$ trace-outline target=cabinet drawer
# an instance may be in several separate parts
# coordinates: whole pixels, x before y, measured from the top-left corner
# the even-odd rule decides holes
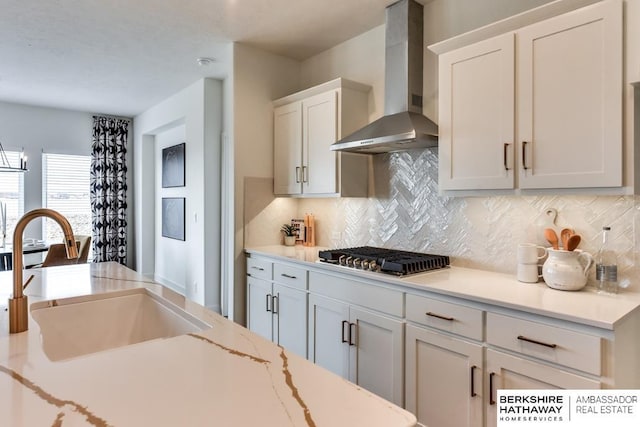
[[[272,262],[263,258],[259,258],[247,257],[247,274],[253,277],[259,278],[267,280],[272,280]]]
[[[492,313],[487,313],[487,342],[492,345],[498,346],[530,356],[597,375],[601,375],[601,338],[596,336],[518,318]]]
[[[483,311],[478,309],[465,306],[458,304],[445,302],[411,294],[407,294],[406,299],[406,314],[407,320],[413,322],[453,333],[480,341],[483,339]]]
[[[275,282],[299,289],[303,290],[307,290],[307,271],[303,269],[287,265],[277,263],[273,263],[273,278]]]
[[[345,277],[319,273],[311,271],[309,274],[309,292],[325,296],[355,305],[357,305],[398,317],[403,317],[403,310],[404,296],[402,292],[385,288],[364,282],[349,279]]]

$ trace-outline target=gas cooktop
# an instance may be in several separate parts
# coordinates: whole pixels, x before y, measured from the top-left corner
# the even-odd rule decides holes
[[[320,261],[363,270],[379,272],[400,276],[449,267],[450,261],[448,256],[428,254],[382,248],[364,246],[344,249],[323,250],[319,252]]]

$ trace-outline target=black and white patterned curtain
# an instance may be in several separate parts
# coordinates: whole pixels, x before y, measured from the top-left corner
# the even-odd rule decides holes
[[[126,177],[127,168],[126,163],[126,150],[129,120],[106,117],[94,116],[90,186],[90,198],[92,213],[92,228],[93,262],[117,261],[121,264],[126,264],[127,222],[126,215],[127,211],[126,194],[127,190]]]

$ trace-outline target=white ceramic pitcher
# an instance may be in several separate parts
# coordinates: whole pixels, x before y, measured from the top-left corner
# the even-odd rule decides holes
[[[554,289],[563,290],[576,291],[582,289],[586,284],[589,270],[593,263],[593,258],[590,253],[578,250],[573,251],[557,250],[548,247],[548,257],[543,266],[543,276],[544,280],[549,287]]]

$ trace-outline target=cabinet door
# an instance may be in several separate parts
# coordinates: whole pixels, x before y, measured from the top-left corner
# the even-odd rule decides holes
[[[520,188],[616,187],[622,184],[622,1],[607,1],[518,30],[518,132],[520,167]]]
[[[301,181],[302,177],[302,102],[295,102],[274,109],[274,194],[300,194],[302,187]]]
[[[488,399],[486,425],[488,427],[497,426],[497,414],[495,401],[496,397],[496,390],[501,389],[597,389],[601,388],[600,382],[555,368],[497,351],[487,349],[486,358],[487,381],[486,386]]]
[[[273,285],[275,301],[273,309],[275,326],[274,331],[274,341],[286,349],[306,358],[307,356],[307,293],[302,291],[275,284]]]
[[[439,122],[439,185],[441,190],[487,189],[509,189],[514,188],[514,93],[514,34],[507,34],[444,54],[439,57],[439,85],[440,89]]]
[[[403,372],[404,362],[403,329],[404,322],[352,307],[350,307],[350,340],[350,372],[349,379],[353,382],[374,393],[400,406],[404,404],[403,394],[404,384]]]
[[[271,290],[272,286],[270,282],[260,279],[248,276],[247,279],[248,297],[247,295],[248,311],[247,309],[248,318],[247,325],[250,330],[270,340],[273,340],[273,329],[272,325],[273,321],[272,310],[272,294]]]
[[[338,134],[338,123],[337,110],[338,94],[335,90],[310,97],[303,101],[303,134],[302,138],[303,144],[303,194],[330,194],[338,192],[337,165],[337,153],[330,150],[331,143],[336,142]]]
[[[347,304],[334,300],[310,294],[309,299],[309,360],[347,379],[349,372],[349,354],[348,331],[349,308]]]
[[[483,359],[482,346],[408,324],[406,330],[406,408],[417,416],[419,422],[427,426],[458,427],[483,425],[483,389],[482,385]]]

